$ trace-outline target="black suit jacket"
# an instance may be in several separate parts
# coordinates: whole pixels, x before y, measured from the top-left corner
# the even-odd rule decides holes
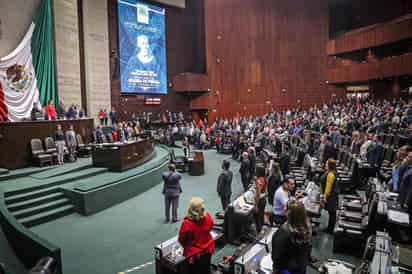
[[[232,171],[228,170],[223,170],[221,174],[219,176],[217,186],[217,192],[220,197],[229,196],[230,196],[232,192],[231,190],[231,186],[233,175]]]

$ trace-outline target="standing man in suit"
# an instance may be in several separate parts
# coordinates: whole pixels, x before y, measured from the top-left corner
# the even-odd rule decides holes
[[[248,153],[246,151],[242,153],[242,158],[240,167],[239,171],[241,175],[242,184],[244,189],[244,191],[247,191],[248,190],[251,178],[250,170],[251,170],[250,166],[250,162]]]
[[[176,168],[174,164],[169,164],[169,171],[163,173],[162,178],[164,182],[163,192],[162,192],[165,198],[165,214],[166,218],[165,222],[168,223],[170,220],[170,207],[172,207],[172,223],[178,222],[178,213],[177,213],[179,201],[179,197],[182,192],[181,184],[180,183],[181,177],[180,173],[176,172]]]
[[[217,192],[221,200],[223,210],[225,211],[230,202],[231,194],[231,186],[233,175],[232,171],[229,170],[230,166],[230,162],[226,160],[224,160],[222,164],[222,171],[220,175],[219,176],[217,186]]]
[[[75,153],[77,144],[76,137],[76,133],[75,133],[73,125],[71,125],[69,126],[69,130],[67,130],[65,134],[66,136],[66,142],[70,155],[70,161],[75,161],[76,157]]]

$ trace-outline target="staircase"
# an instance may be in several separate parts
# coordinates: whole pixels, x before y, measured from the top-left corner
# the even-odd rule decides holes
[[[74,182],[81,179],[91,177],[106,171],[106,169],[98,168],[88,168],[90,169],[80,170],[70,174],[64,174],[40,181],[41,183],[28,187],[5,192],[5,202],[10,213],[22,224],[27,227],[31,227],[55,220],[62,217],[66,216],[75,212],[75,206],[71,202],[64,194],[61,188],[63,185]]]
[[[5,175],[9,173],[10,172],[6,169],[0,168],[0,175]]]

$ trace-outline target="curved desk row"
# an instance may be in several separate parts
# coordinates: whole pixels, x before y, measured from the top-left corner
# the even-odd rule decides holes
[[[112,143],[97,145],[94,148],[92,154],[93,166],[98,167],[103,167],[107,168],[111,171],[115,171],[119,172],[138,166],[148,160],[149,156],[153,153],[154,149],[154,145],[151,139],[144,139],[146,140],[141,140],[123,143]]]

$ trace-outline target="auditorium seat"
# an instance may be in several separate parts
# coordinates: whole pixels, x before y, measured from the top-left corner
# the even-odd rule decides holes
[[[176,157],[174,150],[175,149],[171,149],[170,152],[171,159],[171,163],[175,165],[176,166],[176,170],[183,172],[186,172],[186,160],[184,156],[178,156]]]
[[[52,160],[54,164],[57,164],[57,149],[54,141],[53,138],[49,137],[44,138],[45,150],[46,153],[51,155],[52,156]]]
[[[46,137],[44,140],[45,148],[45,152],[48,153],[53,153],[57,152],[57,149],[54,141],[53,138],[49,137]]]
[[[81,135],[79,134],[76,135],[77,144],[77,148],[79,155],[79,156],[84,157],[88,157],[91,155],[92,147],[93,146],[87,145],[85,144]]]
[[[43,147],[42,142],[40,139],[36,138],[35,139],[31,139],[30,143],[31,147],[33,161],[39,165],[40,166],[42,166],[47,163],[51,164],[52,162],[52,155],[46,153]]]
[[[113,143],[114,142],[113,137],[111,134],[106,134],[106,138],[109,143]]]

